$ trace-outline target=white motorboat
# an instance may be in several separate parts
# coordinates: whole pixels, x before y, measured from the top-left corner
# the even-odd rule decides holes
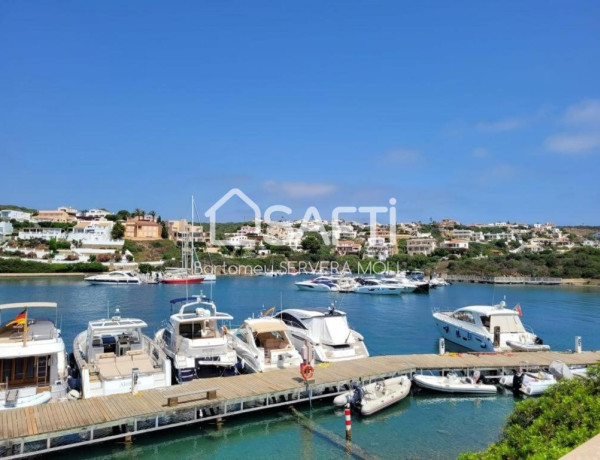
[[[302,362],[301,356],[292,344],[288,333],[289,329],[283,321],[270,317],[246,319],[238,330],[229,331],[228,335],[232,340],[233,347],[242,363],[244,371],[261,372],[292,367],[299,367]]]
[[[476,394],[484,395],[487,394],[496,394],[498,390],[496,386],[482,383],[479,379],[479,374],[476,372],[473,377],[466,376],[461,378],[455,372],[448,372],[445,376],[427,375],[417,374],[413,375],[413,381],[419,386],[430,390],[451,393]]]
[[[73,344],[73,357],[77,372],[76,388],[83,399],[99,396],[127,393],[133,393],[140,391],[171,386],[171,365],[167,357],[154,343],[151,338],[141,332],[148,325],[139,318],[120,318],[118,308],[112,318],[89,321],[87,330],[77,335]]]
[[[356,278],[357,286],[354,291],[359,294],[386,295],[397,295],[406,291],[398,284],[390,280],[386,281],[373,278]]]
[[[112,285],[124,285],[141,284],[141,281],[139,277],[133,273],[129,271],[115,271],[107,273],[90,276],[85,278],[85,282],[86,281],[93,285],[107,284]]]
[[[54,317],[57,303],[41,302],[30,302],[28,303],[16,303],[0,305],[0,314],[6,310],[14,310],[19,313],[13,319],[0,325],[0,375],[2,379],[0,383],[0,410],[43,404],[53,399],[61,399],[66,397],[68,389],[68,370],[64,343],[53,321],[45,319],[33,319],[29,314],[31,309],[52,308]]]
[[[176,380],[180,383],[197,378],[236,374],[237,355],[235,351],[221,329],[221,322],[234,320],[232,316],[226,313],[217,312],[217,308],[214,302],[200,294],[189,298],[180,298],[171,300],[171,309],[177,305],[182,304],[177,313],[171,315],[167,326],[156,333],[155,338],[156,344],[164,351],[171,361]]]
[[[47,403],[52,400],[52,395],[50,391],[43,391],[37,394],[33,394],[26,396],[19,396],[13,403],[7,398],[0,401],[0,410],[8,410],[17,408],[28,407]]]
[[[526,330],[520,319],[520,306],[516,310],[505,308],[506,304],[503,300],[500,304],[492,306],[469,306],[461,308],[453,312],[434,312],[433,316],[437,327],[442,337],[447,340],[474,351],[485,351],[489,352],[496,351],[546,351],[550,349],[549,345],[544,345],[542,340],[530,330]]]
[[[334,278],[327,276],[322,276],[320,277],[314,278],[304,281],[300,281],[295,283],[296,287],[301,290],[333,292],[339,291],[339,287],[336,282]]]
[[[310,345],[314,352],[315,362],[330,362],[357,359],[369,356],[363,336],[357,332],[349,328],[346,313],[336,309],[332,306],[328,309],[286,309],[273,316],[282,320],[290,329],[290,334],[293,345],[300,353],[305,346]]]
[[[405,376],[400,376],[372,383],[364,386],[359,386],[355,389],[337,396],[334,400],[334,405],[340,407],[348,404],[352,404],[361,409],[361,414],[366,416],[371,415],[403,399],[409,394],[411,386],[411,381]]]

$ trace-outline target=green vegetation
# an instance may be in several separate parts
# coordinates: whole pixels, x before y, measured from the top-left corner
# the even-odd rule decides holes
[[[500,441],[490,446],[483,452],[462,454],[459,460],[483,460],[531,458],[540,459],[558,459],[600,432],[600,364],[590,368],[590,379],[563,380],[538,398],[531,398],[519,403],[514,411],[509,417],[503,431]]]
[[[58,263],[52,264],[30,261],[24,261],[17,259],[0,259],[0,273],[76,273],[103,272],[108,269],[100,263],[95,262],[87,263],[63,264]]]
[[[543,277],[542,276],[569,278],[591,278],[600,279],[600,249],[592,248],[575,248],[567,252],[561,253],[549,250],[538,253],[533,253],[490,255],[486,258],[473,258],[475,252],[479,252],[479,248],[470,247],[464,258],[451,261],[448,265],[448,272],[452,274],[461,274],[491,276],[514,275]]]
[[[117,221],[113,226],[112,230],[111,231],[111,237],[115,240],[117,240],[122,239],[125,233],[125,228],[121,223]]]
[[[181,265],[181,250],[177,247],[173,241],[169,240],[139,241],[134,241],[125,239],[123,250],[129,250],[133,255],[137,263],[143,262],[176,259],[177,263]]]

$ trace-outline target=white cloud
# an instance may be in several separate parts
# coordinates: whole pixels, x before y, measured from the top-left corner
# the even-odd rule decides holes
[[[547,138],[545,142],[545,147],[550,151],[559,153],[572,154],[582,153],[593,149],[600,146],[600,134],[592,133],[560,133]]]
[[[482,158],[491,156],[491,154],[489,150],[485,148],[479,147],[480,148],[475,148],[472,153],[472,156],[478,158]]]
[[[484,121],[477,123],[476,127],[478,131],[487,132],[503,132],[514,131],[520,129],[526,125],[527,121],[523,118],[517,117],[507,118],[501,120],[495,121]]]
[[[537,110],[536,112],[524,115],[503,118],[495,121],[482,121],[476,124],[476,128],[478,131],[491,133],[516,131],[534,123],[544,118],[550,114],[552,110],[551,106],[544,105]]]
[[[383,162],[387,164],[414,164],[418,162],[421,158],[421,154],[418,150],[408,149],[397,149],[384,154],[382,157]]]
[[[307,198],[332,195],[331,194],[337,190],[337,185],[326,183],[291,182],[281,182],[271,180],[264,182],[263,186],[266,191],[272,193],[279,193],[292,198]]]
[[[587,126],[593,125],[594,126],[600,126],[600,100],[596,99],[588,99],[568,107],[561,120],[566,124],[572,125]]]

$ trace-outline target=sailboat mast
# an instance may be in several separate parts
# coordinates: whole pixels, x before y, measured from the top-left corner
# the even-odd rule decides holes
[[[194,258],[194,197],[192,194],[191,205],[191,233],[190,231],[191,237],[190,257],[191,273],[195,275]]]

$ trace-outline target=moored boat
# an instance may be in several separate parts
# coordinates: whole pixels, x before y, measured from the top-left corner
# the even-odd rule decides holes
[[[366,416],[371,415],[402,400],[409,394],[411,386],[411,381],[405,376],[390,378],[362,386],[359,386],[355,389],[337,396],[333,401],[334,405],[340,407],[350,403],[360,409],[361,414]]]
[[[357,359],[369,356],[363,336],[356,331],[351,329],[348,324],[346,313],[332,306],[327,309],[286,309],[277,313],[274,317],[282,320],[290,329],[290,334],[293,345],[300,353],[307,344],[313,348],[315,362],[330,362]]]
[[[419,386],[426,389],[443,392],[450,393],[477,394],[483,395],[486,394],[496,394],[498,390],[496,386],[482,383],[477,372],[472,378],[468,376],[460,377],[454,372],[450,372],[443,376],[417,374],[413,375],[413,381]]]
[[[142,331],[147,325],[143,320],[135,318],[121,318],[118,309],[114,317],[89,321],[87,329],[76,336],[73,345],[73,359],[76,370],[75,389],[79,391],[82,398],[126,393],[171,386],[171,365],[165,354]]]
[[[83,279],[93,285],[134,285],[141,284],[141,281],[139,277],[133,273],[129,271],[114,271],[108,273],[93,275]]]
[[[166,354],[172,362],[175,379],[180,383],[198,378],[235,374],[237,361],[236,352],[222,330],[222,322],[234,320],[232,316],[226,313],[217,312],[216,304],[208,298],[201,295],[197,295],[189,298],[181,298],[170,300],[171,307],[181,304],[177,313],[172,314],[166,327],[158,331],[155,336],[155,342]]]
[[[58,305],[52,302],[26,302],[0,305],[0,313],[6,310],[20,311],[15,318],[0,326],[0,375],[3,379],[0,383],[0,410],[44,404],[52,399],[56,400],[65,398],[68,390],[68,372],[65,347],[59,330],[51,320],[30,317],[30,309],[54,309],[53,317]]]
[[[289,335],[289,328],[283,321],[271,317],[249,318],[236,330],[229,331],[227,336],[231,339],[233,347],[243,364],[242,368],[246,371],[253,372],[262,372],[300,366],[302,359],[299,353],[292,344]]]
[[[478,305],[464,307],[452,312],[434,312],[433,316],[437,327],[442,337],[447,340],[474,351],[546,351],[550,349],[532,330],[527,330],[520,320],[522,312],[521,307],[517,305],[514,309],[507,309],[504,300],[500,304],[491,306]]]

